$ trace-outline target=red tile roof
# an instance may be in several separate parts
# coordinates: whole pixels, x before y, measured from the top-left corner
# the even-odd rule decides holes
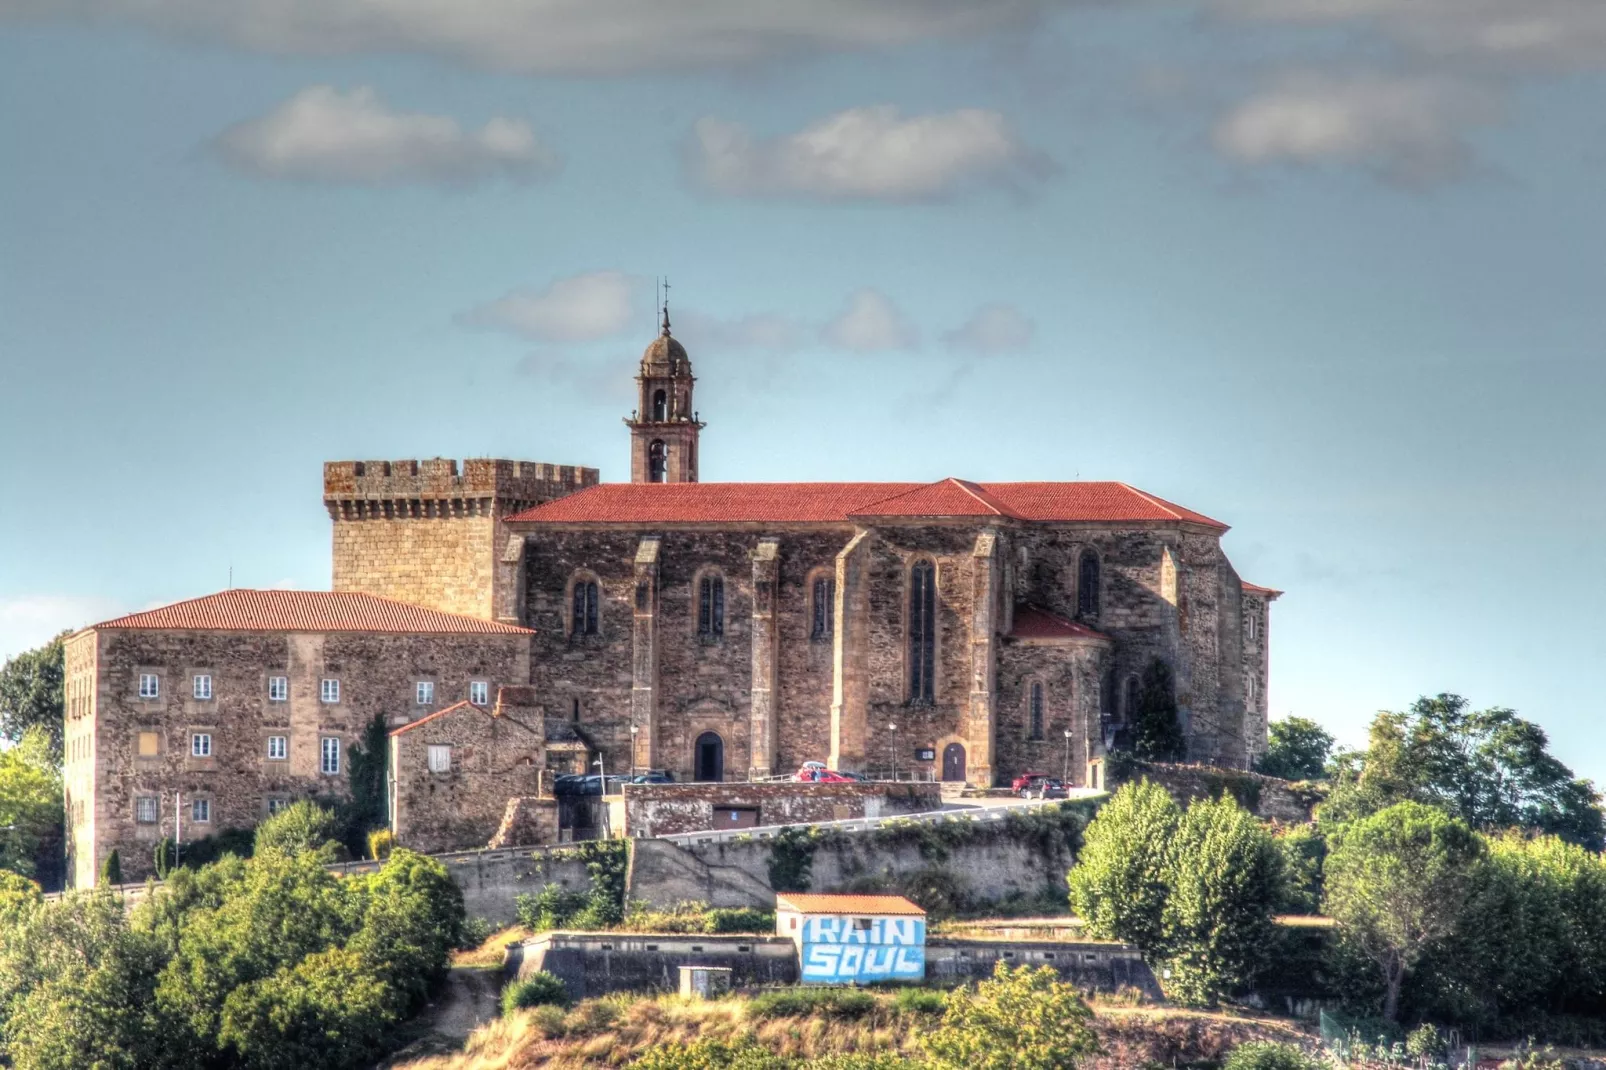
[[[1244,591],[1264,596],[1270,599],[1274,599],[1282,595],[1283,591],[1250,583],[1243,580],[1241,586]]]
[[[533,634],[530,629],[472,617],[448,613],[362,593],[310,591],[233,589],[223,592],[121,617],[92,627],[108,629],[329,632],[334,631],[494,634]]]
[[[1019,639],[1089,639],[1110,641],[1110,637],[1090,627],[1034,606],[1023,605],[1014,607],[1013,628],[1009,637]]]
[[[782,893],[777,896],[777,907],[808,914],[862,914],[912,916],[925,916],[925,911],[903,896],[889,895],[814,894]]]
[[[480,707],[475,706],[466,700],[464,700],[419,718],[393,730],[389,733],[389,737],[397,737],[427,723],[464,708],[475,709],[480,709],[489,716],[489,711],[485,711]]]
[[[510,520],[543,523],[636,523],[805,522],[846,523],[857,517],[998,516],[1030,521],[1063,522],[1190,522],[1226,531],[1225,524],[1121,483],[1099,482],[975,483],[950,478],[930,484],[898,483],[770,483],[600,484],[514,515]]]

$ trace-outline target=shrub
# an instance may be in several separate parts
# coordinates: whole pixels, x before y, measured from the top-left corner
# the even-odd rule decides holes
[[[934,1015],[943,1013],[946,1009],[947,999],[946,993],[938,990],[918,987],[906,987],[898,990],[894,1000],[894,1007],[899,1015]]]
[[[1092,1013],[1074,986],[1060,980],[1051,967],[1013,969],[1000,960],[991,979],[950,994],[940,1027],[922,1038],[929,1057],[938,1070],[1070,1070],[1101,1049],[1090,1024]]]
[[[501,1008],[504,1015],[510,1015],[519,1010],[545,1006],[567,1007],[570,1001],[567,989],[561,979],[547,971],[537,971],[528,978],[512,980],[503,988],[501,995]]]
[[[158,879],[164,880],[168,877],[175,865],[176,845],[172,838],[164,837],[157,843],[153,853],[153,860],[155,872]]]
[[[462,927],[460,938],[456,946],[458,950],[472,950],[480,947],[497,931],[497,927],[490,921],[482,917],[465,917]]]
[[[334,813],[309,801],[303,800],[292,804],[264,821],[256,830],[254,844],[256,852],[273,849],[289,854],[296,854],[306,851],[327,851],[335,837],[336,823]]]
[[[566,1017],[565,1029],[570,1035],[587,1036],[604,1032],[613,1027],[621,1015],[621,1004],[616,1000],[608,998],[584,1001]]]
[[[762,993],[748,1002],[747,1012],[749,1017],[756,1019],[817,1016],[829,1019],[854,1020],[868,1016],[876,1008],[876,1001],[869,993],[854,989],[826,988],[784,988]]]
[[[550,1004],[533,1008],[530,1012],[530,1022],[533,1029],[545,1039],[557,1039],[566,1035],[566,1025],[567,1013],[564,1007]]]
[[[774,911],[766,911],[753,908],[715,908],[707,912],[708,924],[704,931],[712,934],[733,933],[774,933],[776,920]]]
[[[638,1070],[792,1070],[794,1061],[775,1054],[749,1041],[733,1043],[716,1039],[701,1039],[686,1045],[664,1044],[651,1048],[631,1065]]]
[[[392,831],[387,828],[371,830],[367,836],[367,857],[373,860],[380,861],[389,856],[394,845],[394,839]]]
[[[1274,1042],[1254,1041],[1240,1045],[1227,1057],[1222,1066],[1222,1070],[1321,1070],[1324,1064],[1308,1055],[1296,1045]]]
[[[100,871],[98,883],[103,886],[119,885],[123,883],[120,862],[120,856],[118,850],[114,849],[107,856]]]
[[[572,924],[574,919],[587,905],[588,897],[583,893],[572,891],[557,884],[548,884],[539,893],[518,895],[515,900],[517,917],[521,925],[536,932],[566,927]]]
[[[804,827],[783,827],[771,841],[771,857],[768,864],[768,873],[772,888],[778,892],[807,892],[811,878],[812,866],[817,840],[811,829]]]

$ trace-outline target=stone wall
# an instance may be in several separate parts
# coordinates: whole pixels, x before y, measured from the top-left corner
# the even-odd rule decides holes
[[[1289,824],[1306,823],[1312,819],[1312,809],[1320,799],[1310,791],[1298,789],[1288,781],[1236,769],[1223,769],[1205,766],[1161,763],[1138,763],[1128,779],[1146,778],[1163,786],[1181,803],[1197,798],[1230,794],[1260,818]]]
[[[486,680],[491,688],[527,679],[529,646],[527,635],[458,635],[351,632],[289,633],[107,629],[83,633],[72,643],[73,674],[92,666],[92,701],[89,711],[67,721],[68,738],[86,740],[71,747],[64,772],[69,796],[69,880],[77,887],[91,886],[106,855],[117,848],[125,876],[140,880],[152,870],[155,843],[175,834],[175,793],[182,793],[186,841],[234,828],[251,828],[266,816],[269,802],[340,795],[347,791],[349,750],[376,715],[398,724],[467,698],[470,680]],[[320,748],[325,737],[340,740],[340,770],[332,775],[320,772]],[[288,700],[271,701],[266,684],[270,675],[288,676]],[[140,674],[155,673],[161,682],[157,699],[138,697]],[[136,798],[157,799],[157,821],[136,822]],[[212,676],[212,699],[193,699],[192,675]],[[339,702],[322,703],[319,686],[326,677],[340,680]],[[268,760],[269,736],[287,736],[287,759]],[[210,822],[193,824],[189,806],[200,798],[209,802]],[[191,737],[198,732],[210,736],[210,755],[192,757]],[[417,704],[416,682],[434,682],[434,703]],[[155,733],[156,754],[139,756],[139,739],[143,732]]]
[[[458,461],[438,458],[429,460],[327,462],[324,467],[324,499],[332,524],[332,590],[358,591],[490,620],[499,613],[495,589],[497,556],[507,540],[502,517],[597,483],[596,469],[482,458]]]
[[[777,782],[730,784],[632,784],[624,786],[626,834],[633,837],[657,837],[715,829],[715,809],[735,808],[756,811],[755,825],[794,825],[825,821],[930,812],[942,807],[941,789],[938,783],[898,783],[878,782],[832,783]]]

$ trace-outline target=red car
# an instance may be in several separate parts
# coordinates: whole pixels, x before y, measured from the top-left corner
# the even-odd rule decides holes
[[[801,782],[828,783],[853,783],[853,778],[833,770],[813,768],[800,769],[794,779]]]
[[[1011,789],[1014,794],[1020,795],[1029,788],[1035,788],[1037,781],[1048,779],[1051,775],[1044,772],[1026,772],[1015,778],[1011,785]]]

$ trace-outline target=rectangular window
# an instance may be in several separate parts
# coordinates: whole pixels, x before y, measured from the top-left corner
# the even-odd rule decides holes
[[[288,805],[288,800],[282,797],[273,796],[266,799],[266,808],[269,816],[276,814],[285,809]]]
[[[135,821],[140,824],[154,824],[158,821],[159,804],[158,799],[153,796],[138,796],[135,800]]]
[[[139,675],[138,696],[143,699],[154,699],[159,697],[159,678],[157,674],[143,673]]]
[[[191,738],[191,755],[195,758],[208,758],[212,756],[212,736],[208,733],[192,733]]]
[[[471,681],[469,688],[469,699],[472,705],[483,706],[488,704],[489,688],[488,681]]]
[[[698,634],[702,637],[711,639],[723,636],[724,612],[724,602],[723,579],[717,575],[701,579],[699,587],[698,622]]]
[[[324,737],[321,742],[320,759],[320,772],[326,775],[337,775],[340,771],[340,739],[333,737]]]
[[[451,747],[447,745],[429,745],[427,751],[428,770],[433,773],[442,773],[449,772],[451,767]]]
[[[432,705],[434,701],[434,683],[429,681],[418,681],[416,685],[416,704],[422,706]]]
[[[283,702],[288,700],[288,679],[284,676],[271,676],[268,681],[268,700],[274,702]]]
[[[282,735],[268,736],[267,745],[267,756],[268,760],[280,761],[287,760],[288,754],[287,737]]]
[[[211,823],[210,799],[193,799],[191,803],[191,821],[198,824]]]
[[[192,690],[193,698],[197,700],[211,700],[213,696],[212,677],[208,674],[198,674],[192,677]]]
[[[320,691],[321,701],[325,704],[337,704],[340,700],[340,680],[332,678],[322,679]]]
[[[160,752],[160,737],[157,731],[140,731],[138,735],[137,750],[138,757],[149,758],[158,756]]]

